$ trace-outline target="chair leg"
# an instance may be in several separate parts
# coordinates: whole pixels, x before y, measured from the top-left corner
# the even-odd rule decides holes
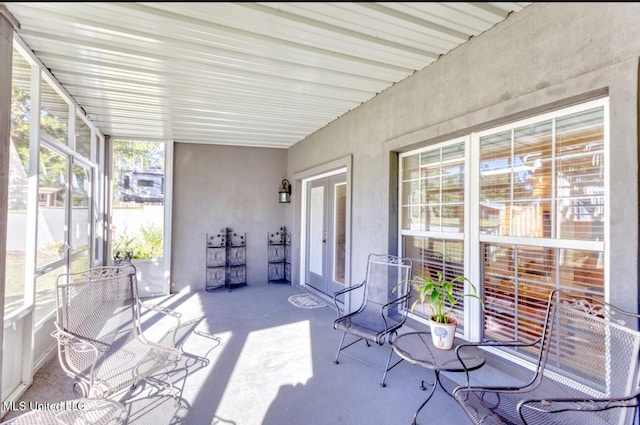
[[[393,354],[393,348],[391,348],[388,358],[382,381],[380,384],[381,387],[386,387],[386,383],[385,382],[387,373],[396,366],[404,360],[401,358],[396,362],[393,365],[389,366],[391,361],[391,358]]]
[[[170,388],[172,398],[174,399],[174,406],[177,408],[181,407],[181,402],[177,392],[174,386],[172,378],[171,378],[169,369],[167,367],[166,374],[169,388]]]
[[[338,364],[339,362],[339,357],[340,353],[343,348],[343,344],[346,336],[346,332],[343,332],[343,336],[342,336],[336,356],[334,362],[334,364]]]
[[[346,345],[343,345],[347,332],[344,332],[342,337],[338,351],[335,358],[334,363],[337,364],[339,363],[338,359],[341,351],[349,347],[362,340],[364,338],[360,337],[351,342]],[[369,347],[369,341],[365,340],[365,341]]]
[[[387,374],[387,373],[389,370],[390,369],[389,366],[391,359],[392,353],[393,355],[393,351],[391,348],[391,350],[388,357],[385,369],[382,380],[380,384],[381,387],[386,387],[386,383],[385,382]]]

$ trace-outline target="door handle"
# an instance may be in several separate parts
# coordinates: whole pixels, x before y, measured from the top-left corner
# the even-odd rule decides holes
[[[327,232],[326,229],[323,233],[323,237],[322,242],[326,244],[327,242]]]

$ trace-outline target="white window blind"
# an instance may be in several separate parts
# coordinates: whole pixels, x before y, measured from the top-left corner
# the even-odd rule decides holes
[[[403,255],[413,259],[413,275],[430,277],[436,280],[438,272],[443,273],[446,279],[451,279],[465,273],[464,262],[465,164],[465,143],[459,141],[423,150],[404,156],[401,163],[402,183],[401,197],[403,241]],[[458,319],[458,331],[464,331],[464,299],[460,299],[451,313]],[[414,313],[419,317],[427,319],[430,315],[429,306],[421,305],[415,308]],[[460,283],[455,291],[461,294],[464,288]],[[412,294],[412,300],[417,299],[417,292]]]
[[[533,340],[538,336],[543,323],[547,296],[552,289],[561,288],[579,295],[603,296],[605,285],[605,247],[606,199],[605,172],[607,100],[601,99],[475,133],[464,139],[426,147],[400,155],[400,225],[402,254],[414,259],[414,275],[434,275],[439,271],[450,277],[465,274],[476,277],[475,285],[481,290],[484,303],[477,316],[468,315],[466,319],[481,321],[484,338],[500,340]],[[416,310],[418,316],[429,317],[427,307]],[[463,318],[464,305],[459,305],[456,312],[459,319]],[[466,179],[471,182],[471,191],[465,187]]]
[[[479,136],[479,216],[481,271],[484,300],[484,332],[486,339],[531,341],[538,337],[544,320],[544,310],[549,292],[556,287],[580,295],[604,295],[604,206],[605,192],[604,169],[604,106],[598,107],[563,114],[537,121],[531,120]],[[585,241],[591,242],[583,249]]]

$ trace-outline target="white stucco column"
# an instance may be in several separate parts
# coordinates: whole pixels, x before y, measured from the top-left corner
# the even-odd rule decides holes
[[[0,315],[0,345],[3,340],[4,316],[5,286],[5,268],[7,229],[8,199],[9,154],[10,148],[11,89],[12,73],[13,32],[18,26],[17,22],[4,5],[0,5],[0,306],[2,306],[2,315]],[[4,395],[0,393],[0,400],[4,400]],[[0,382],[2,382],[2,374],[0,369]]]

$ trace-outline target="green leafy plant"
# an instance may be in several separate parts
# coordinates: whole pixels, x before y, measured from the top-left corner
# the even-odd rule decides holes
[[[482,301],[477,294],[476,286],[467,278],[463,276],[457,276],[450,280],[446,279],[442,272],[437,272],[437,279],[427,276],[416,276],[409,281],[414,287],[418,294],[418,298],[413,303],[411,307],[411,312],[414,312],[416,305],[428,303],[431,308],[431,320],[440,323],[448,323],[448,318],[454,307],[462,297],[468,297],[478,299],[482,304]],[[455,283],[464,283],[465,281],[469,282],[473,292],[460,294],[455,294]]]
[[[141,226],[137,234],[132,236],[125,231],[120,234],[113,244],[113,251],[118,258],[122,256],[127,256],[133,259],[152,259],[162,257],[163,251],[163,233],[160,227],[156,225],[148,223],[148,224]]]

